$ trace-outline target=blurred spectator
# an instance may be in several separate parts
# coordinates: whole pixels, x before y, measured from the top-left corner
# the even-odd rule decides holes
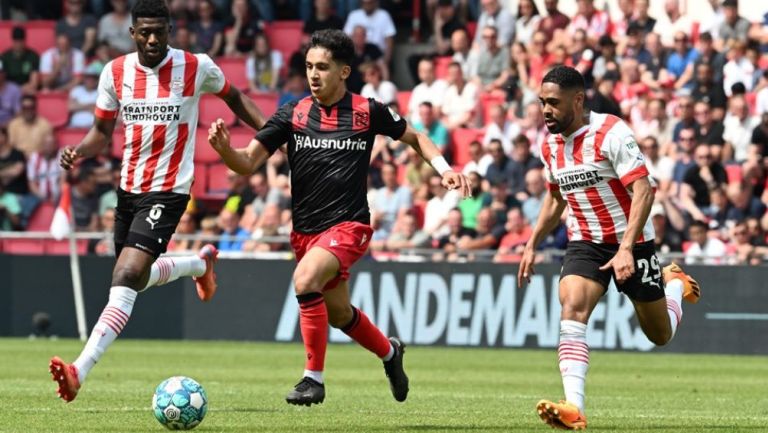
[[[693,90],[691,95],[693,100],[707,103],[712,112],[710,117],[715,119],[722,120],[724,115],[727,100],[721,83],[715,82],[713,75],[712,67],[706,63],[698,63],[695,68],[695,80],[693,83]]]
[[[664,100],[659,98],[655,98],[646,102],[646,106],[647,114],[644,119],[634,121],[633,124],[636,136],[651,136],[655,138],[662,149],[662,153],[666,153],[669,147],[673,142],[673,131],[674,123],[667,117],[666,108],[666,104]]]
[[[738,14],[738,4],[736,0],[725,0],[722,4],[722,8],[724,19],[717,32],[720,41],[723,47],[727,47],[733,41],[746,41],[750,26],[750,22]]]
[[[442,178],[435,174],[430,177],[428,181],[429,192],[431,197],[426,204],[424,215],[424,231],[429,235],[436,238],[440,237],[447,232],[446,222],[451,209],[455,208],[459,200],[458,194],[456,190],[447,191],[442,185]]]
[[[514,40],[515,34],[515,16],[500,4],[499,0],[480,0],[482,11],[477,21],[477,30],[473,42],[473,50],[476,51],[486,48],[488,40],[484,31],[489,27],[494,27],[494,35],[495,45],[501,49],[506,48]]]
[[[469,36],[466,29],[462,28],[454,31],[451,35],[450,43],[451,43],[452,61],[460,64],[464,76],[467,77],[470,71],[469,68],[469,61],[471,54]]]
[[[745,41],[741,40],[733,40],[729,45],[728,56],[729,60],[725,65],[723,69],[723,86],[725,94],[729,97],[733,95],[732,87],[737,83],[742,83],[748,93],[753,87],[753,82],[754,66],[746,56],[747,45]]]
[[[419,120],[413,123],[413,127],[418,131],[425,133],[443,153],[444,151],[445,153],[449,138],[448,130],[446,128],[437,117],[434,107],[429,101],[424,101],[419,106],[418,112]]]
[[[407,161],[404,168],[405,174],[405,183],[415,195],[421,194],[423,198],[423,202],[427,200],[422,187],[427,184],[429,177],[433,175],[435,172],[431,165],[426,162],[419,154],[416,150],[409,146],[406,149]],[[413,202],[416,202],[415,197]]]
[[[693,221],[690,225],[688,230],[690,242],[688,249],[684,252],[686,264],[705,264],[709,265],[718,264],[722,264],[727,252],[725,243],[714,237],[708,237],[707,232],[707,224],[701,221]]]
[[[541,19],[538,8],[533,0],[519,0],[517,18],[515,25],[515,40],[520,43],[528,46],[532,40],[534,32],[538,30]]]
[[[525,175],[525,184],[527,197],[523,202],[521,208],[523,216],[528,224],[532,226],[536,224],[541,208],[542,204],[547,192],[544,178],[541,169],[530,169]]]
[[[507,118],[507,113],[502,104],[495,104],[488,108],[489,117],[489,121],[485,126],[483,139],[483,143],[488,146],[492,140],[497,140],[501,142],[505,154],[511,155],[512,151],[512,141],[521,131],[517,122],[513,122]]]
[[[741,182],[735,182],[729,185],[727,191],[728,199],[733,204],[728,208],[726,218],[728,221],[741,222],[745,221],[749,218],[761,218],[766,212],[766,205],[760,201],[757,197],[753,195],[754,187],[746,180]]]
[[[545,36],[545,44],[550,42],[553,38],[554,35],[557,30],[563,30],[567,28],[570,22],[570,18],[558,10],[558,0],[544,0],[545,8],[547,12],[546,16],[542,18],[539,24],[539,30],[543,32]]]
[[[657,20],[649,15],[649,0],[635,0],[634,5],[634,12],[627,29],[629,34],[629,29],[634,27],[639,30],[640,34],[643,36],[648,33],[652,32],[656,24]]]
[[[478,173],[480,176],[485,177],[489,165],[493,162],[493,158],[485,152],[485,149],[479,141],[475,140],[469,143],[469,154],[470,160],[464,166],[462,173],[468,176],[473,172]]]
[[[599,113],[606,113],[621,117],[625,116],[616,98],[617,88],[617,82],[620,75],[615,71],[609,71],[596,81],[593,89],[587,89],[587,95],[586,106],[592,111]],[[632,59],[626,59],[625,61],[630,64],[636,61]]]
[[[6,126],[17,114],[20,110],[20,106],[22,94],[20,87],[16,83],[7,80],[7,76],[4,63],[0,60],[0,126]]]
[[[351,65],[351,71],[347,81],[348,89],[352,92],[359,93],[364,85],[362,74],[359,68],[365,63],[374,62],[379,64],[384,79],[388,79],[389,76],[388,69],[384,60],[383,52],[375,45],[366,41],[366,29],[362,26],[356,26],[353,30],[351,36],[355,56]]]
[[[504,84],[490,93],[497,95],[504,97],[507,102],[514,103],[523,99],[530,100],[530,92],[529,87],[538,89],[539,83],[532,83],[529,73],[531,69],[530,60],[526,46],[518,42],[513,42],[508,51],[509,61],[508,68],[503,71],[498,79]]]
[[[108,44],[101,41],[96,47],[95,56],[91,60],[90,65],[96,65],[102,70],[112,59],[110,52],[110,48]]]
[[[756,104],[755,110],[758,115],[768,112],[768,68],[762,74],[757,87]],[[768,31],[767,36],[768,38]]]
[[[392,57],[396,29],[390,15],[386,10],[379,8],[379,4],[378,0],[360,0],[361,8],[350,12],[344,26],[344,32],[351,36],[356,26],[363,26],[366,30],[366,41],[375,45],[384,53],[384,63],[389,64]]]
[[[760,124],[756,126],[753,130],[751,138],[751,144],[761,147],[759,153],[764,156],[768,156],[768,112],[764,112],[761,116],[761,120]]]
[[[465,227],[475,229],[477,224],[477,215],[483,207],[489,200],[489,194],[483,190],[483,178],[476,172],[472,172],[467,175],[471,183],[471,193],[470,197],[465,198],[460,201],[458,207],[462,215],[462,225]]]
[[[642,28],[636,25],[630,25],[627,31],[626,39],[621,52],[623,58],[634,58],[643,69],[652,61],[650,52],[644,46],[645,33]],[[647,0],[639,0],[638,3],[645,2],[647,6]]]
[[[455,253],[457,248],[456,246],[461,238],[468,237],[473,238],[476,234],[474,229],[466,227],[462,223],[463,220],[462,213],[459,209],[453,209],[447,214],[446,227],[447,233],[438,238],[437,247],[450,254]]]
[[[112,184],[111,188],[104,190],[102,187],[103,192],[100,194],[99,201],[99,206],[98,210],[99,214],[103,214],[106,209],[115,209],[117,206],[117,192],[120,188],[121,178],[121,167],[118,159],[118,164],[112,165],[111,170],[112,180]],[[197,211],[195,198],[191,198],[188,203],[187,207],[187,211],[191,212],[195,212]]]
[[[437,0],[437,7],[433,22],[433,43],[436,49],[436,54],[442,56],[451,54],[451,39],[454,32],[460,29],[464,29],[464,25],[457,13],[456,6],[452,0]]]
[[[727,215],[731,206],[726,195],[726,193],[723,187],[718,186],[709,191],[710,200],[710,204],[702,210],[709,222],[710,229],[716,229],[725,235],[724,231],[727,224]]]
[[[97,231],[99,226],[99,217],[98,212],[99,200],[99,196],[97,192],[97,182],[95,174],[91,169],[81,166],[76,175],[76,180],[71,190],[71,196],[72,212],[76,231]]]
[[[53,134],[49,134],[46,138],[40,151],[32,153],[26,164],[27,179],[29,183],[29,190],[42,201],[46,201],[52,204],[57,204],[60,196],[60,188],[63,171],[59,164],[59,150]]]
[[[221,251],[234,252],[243,251],[244,243],[250,238],[250,234],[247,230],[240,226],[240,217],[237,213],[225,208],[220,211],[218,219],[218,225],[221,231],[221,238],[218,243],[218,249]]]
[[[697,101],[694,106],[694,114],[696,122],[698,125],[697,135],[702,143],[722,148],[724,145],[724,138],[723,140],[724,128],[722,122],[715,122],[710,107],[705,101]],[[721,150],[716,152],[716,158],[720,159],[722,154]]]
[[[549,133],[544,122],[544,118],[539,101],[529,103],[525,106],[524,117],[519,123],[522,129],[521,133],[525,134],[532,144],[531,146],[531,150],[534,155],[538,156],[542,145],[548,136]]]
[[[486,42],[479,50],[477,56],[470,57],[470,79],[474,81],[483,92],[490,92],[497,89],[501,89],[506,82],[506,78],[501,76],[504,71],[509,68],[509,55],[507,50],[502,46],[497,43],[497,28],[493,26],[487,26],[477,31]]]
[[[749,115],[749,107],[744,97],[740,96],[733,96],[729,102],[729,110],[723,122],[724,126],[723,138],[725,142],[724,156],[727,160],[731,158],[737,162],[744,162],[747,158],[748,147],[751,141],[752,132],[760,124],[760,118]]]
[[[83,84],[77,86],[72,89],[69,94],[69,99],[68,108],[71,116],[69,126],[75,128],[90,128],[93,124],[94,117],[93,113],[98,95],[98,85],[101,68],[96,64],[91,64],[85,69],[84,74]]]
[[[693,75],[693,66],[698,57],[698,53],[694,48],[690,46],[687,34],[681,31],[677,31],[674,36],[674,46],[666,61],[666,69],[671,76],[675,81],[674,86],[677,90],[684,87],[688,88],[689,82]]]
[[[568,35],[575,38],[577,32],[581,30],[585,33],[586,41],[589,46],[595,46],[600,36],[608,33],[610,25],[610,18],[608,13],[595,8],[593,0],[577,0],[577,13],[573,18],[568,27]]]
[[[494,211],[488,208],[482,208],[477,215],[477,222],[475,228],[475,236],[468,236],[466,235],[459,239],[457,246],[459,250],[492,250],[498,248],[500,242],[506,232],[503,224],[497,224]]]
[[[227,176],[229,187],[223,208],[236,213],[240,216],[242,216],[248,203],[252,203],[256,196],[249,184],[249,177],[245,175],[241,175],[231,170],[227,170]]]
[[[710,198],[709,191],[727,183],[727,175],[722,165],[718,162],[712,160],[709,146],[700,143],[694,150],[694,161],[696,165],[688,169],[683,178],[683,182],[681,186],[681,200],[683,207],[693,219],[704,221],[707,219],[701,210],[710,205]]]
[[[736,256],[732,263],[736,264],[759,265],[768,255],[768,249],[763,242],[756,242],[750,236],[749,226],[745,221],[737,224],[732,228],[730,237],[733,243],[731,247],[735,250]]]
[[[493,159],[486,172],[486,178],[491,185],[501,182],[506,182],[512,190],[517,187],[515,183],[518,178],[517,168],[513,162],[504,151],[501,140],[493,139],[488,145],[488,151]]]
[[[115,256],[114,239],[115,209],[111,208],[105,210],[99,217],[100,230],[103,234],[101,238],[97,239],[89,239],[88,246],[88,252],[91,254],[95,254],[101,256]]]
[[[673,140],[677,142],[681,131],[684,129],[690,128],[696,130],[699,126],[695,120],[693,106],[693,100],[687,96],[682,96],[678,98],[677,111],[677,118],[679,119],[673,130]]]
[[[701,64],[706,64],[710,66],[711,80],[717,85],[721,85],[723,78],[723,69],[727,60],[725,54],[717,51],[714,47],[712,35],[706,32],[699,36],[697,52],[698,51],[699,55],[695,63],[697,67]]]
[[[278,107],[282,107],[284,104],[300,100],[310,95],[306,83],[307,83],[306,76],[299,74],[291,73],[286,80],[279,97],[278,103]]]
[[[595,80],[599,80],[609,70],[616,71],[621,64],[621,58],[617,55],[616,48],[616,44],[612,38],[608,35],[604,35],[599,38],[598,45],[600,49],[600,55],[595,60],[592,73]],[[638,68],[639,65],[635,64],[633,67]],[[636,68],[635,74],[639,74],[639,72]]]
[[[191,251],[199,251],[200,248],[207,243],[213,242],[210,237],[215,237],[220,234],[220,230],[218,224],[218,218],[215,216],[206,216],[200,223],[200,231],[198,234],[202,237],[209,237],[208,239],[203,238],[195,241],[192,246]]]
[[[220,54],[224,45],[224,28],[220,20],[216,19],[215,14],[216,10],[215,6],[211,0],[200,0],[198,7],[198,20],[192,23],[189,27],[192,38],[192,44],[201,52],[205,53],[214,58]]]
[[[404,213],[399,216],[394,230],[386,241],[385,248],[390,251],[397,251],[405,249],[418,248],[424,248],[428,246],[430,241],[430,236],[424,231],[418,229],[416,219],[414,215],[410,213]]]
[[[4,190],[14,194],[21,200],[21,196],[29,193],[29,187],[26,169],[26,159],[23,153],[11,146],[8,139],[8,132],[4,127],[0,127],[0,181],[4,186]]]
[[[83,11],[85,0],[66,0],[65,5],[65,14],[56,24],[56,35],[66,35],[72,47],[90,56],[96,45],[98,23],[95,17],[89,14],[84,14]]]
[[[131,37],[130,30],[132,25],[132,21],[127,0],[109,0],[113,11],[102,16],[98,24],[98,41],[108,43],[111,49],[111,56],[117,57],[135,50],[135,43]]]
[[[544,31],[538,31],[533,34],[531,45],[530,43],[528,50],[529,82],[525,84],[532,89],[537,89],[543,78],[545,71],[545,69],[549,67],[552,57],[546,49],[546,45],[547,40]]]
[[[475,111],[478,106],[479,98],[479,89],[475,83],[466,81],[460,64],[456,62],[451,62],[448,67],[447,77],[448,87],[441,108],[442,116],[442,120],[448,129],[453,129],[461,127],[468,127],[474,124]]]
[[[658,89],[663,86],[667,86],[674,83],[669,77],[665,67],[667,54],[664,48],[661,44],[660,36],[655,33],[648,33],[645,37],[645,48],[650,56],[649,61],[643,65],[642,80],[646,84],[653,89]]]
[[[251,10],[248,0],[233,0],[231,6],[231,15],[225,26],[226,29],[225,34],[226,43],[225,48],[225,54],[229,56],[236,56],[240,57],[251,53],[254,49],[255,36],[262,31],[260,23],[258,19],[258,14]]]
[[[677,222],[681,223],[681,228],[685,228],[685,222],[674,204],[670,203],[668,199],[666,199],[653,205],[650,212],[650,216],[655,232],[654,242],[656,251],[664,253],[675,252],[681,252],[682,248],[683,238],[681,232],[675,229],[671,218],[667,217],[666,209],[670,209],[679,218]]]
[[[511,188],[510,191],[516,196],[518,200],[523,200],[527,198],[525,191],[525,180],[524,182],[525,173],[531,170],[543,168],[543,165],[538,157],[534,156],[531,152],[531,142],[525,135],[520,134],[512,140],[512,147],[511,158],[513,169],[512,179],[508,179],[507,181]]]
[[[679,4],[679,0],[665,0],[664,7],[666,18],[658,20],[654,28],[654,32],[660,35],[663,46],[671,48],[674,44],[674,39],[677,32],[682,32],[689,37],[693,36],[694,24],[690,16],[682,13]]]
[[[9,230],[18,230],[22,229],[21,222],[21,207],[18,199],[16,195],[8,191],[1,181],[0,183],[0,230],[8,231]]]
[[[266,206],[259,220],[252,230],[251,239],[245,243],[243,251],[277,251],[285,247],[284,243],[272,241],[267,241],[265,238],[285,236],[289,235],[289,231],[281,225],[280,220],[281,211],[277,204],[271,203]]]
[[[384,80],[381,68],[379,64],[375,62],[369,62],[360,66],[361,71],[365,84],[359,94],[367,98],[372,98],[386,105],[397,100],[397,94],[398,90],[394,84],[390,81]]]
[[[344,22],[334,10],[331,0],[314,0],[314,13],[310,19],[306,21],[303,28],[303,32],[306,38],[317,30],[331,29],[343,30]]]
[[[697,146],[696,132],[694,128],[683,128],[680,132],[679,140],[676,141],[676,147],[674,152],[675,158],[675,166],[673,170],[673,185],[676,185],[673,189],[673,195],[677,195],[680,185],[683,181],[683,179],[689,168],[696,166],[693,156],[695,147]]]
[[[198,52],[198,48],[194,46],[191,33],[188,27],[180,27],[174,30],[174,34],[172,38],[171,44],[174,48],[189,52]]]
[[[6,75],[7,79],[17,84],[21,88],[24,93],[33,93],[37,91],[40,79],[39,75],[40,57],[35,51],[26,46],[26,30],[22,27],[18,26],[13,28],[11,35],[12,39],[11,47],[0,56],[0,62],[2,62],[2,68]]]
[[[652,134],[640,140],[639,146],[645,158],[646,165],[650,175],[657,183],[659,191],[666,192],[670,190],[674,167],[675,163],[673,159],[660,153],[660,146],[658,141]]]
[[[266,177],[263,173],[254,173],[249,179],[250,188],[253,192],[255,196],[248,206],[245,207],[242,220],[243,225],[249,227],[253,226],[257,222],[268,203],[272,202],[272,193]]]
[[[87,158],[81,158],[79,162],[81,170],[88,170],[93,174],[97,187],[96,194],[100,196],[106,192],[119,188],[119,183],[117,183],[116,176],[121,167],[121,160],[113,156],[111,152],[111,146],[103,146],[94,156]]]
[[[613,92],[613,97],[618,103],[624,118],[630,118],[634,117],[640,98],[644,96],[649,90],[647,85],[641,82],[638,68],[639,66],[636,60],[632,59],[627,59],[621,62],[620,71],[620,80],[617,82]]]
[[[484,208],[491,209],[494,213],[494,217],[497,224],[502,225],[506,222],[507,211],[511,208],[520,208],[521,204],[511,193],[506,182],[498,182],[490,186],[490,193],[485,197],[486,201],[482,204]]]
[[[26,95],[22,97],[20,115],[13,119],[8,125],[8,136],[11,146],[28,156],[35,152],[40,150],[44,141],[48,135],[53,133],[53,128],[47,120],[37,114],[37,98],[33,95]]]
[[[525,220],[519,208],[512,208],[507,212],[505,226],[506,233],[501,239],[495,261],[507,261],[510,257],[503,257],[509,255],[513,255],[517,256],[521,255],[525,246],[532,234],[532,228]],[[515,261],[519,260],[518,256]]]
[[[591,44],[588,38],[586,30],[578,29],[574,31],[569,44],[566,45],[568,52],[568,56],[565,62],[566,66],[572,66],[584,76],[585,81],[587,88],[591,87],[593,82],[592,68],[597,54],[590,48],[596,44]],[[581,0],[582,3],[591,0]]]
[[[68,91],[80,83],[85,65],[85,56],[83,52],[77,48],[71,46],[69,37],[65,34],[59,34],[56,38],[56,45],[50,48],[43,53],[40,60],[40,70],[43,90],[50,91]]]
[[[397,173],[397,168],[394,164],[388,163],[383,163],[381,170],[381,175],[384,186],[375,191],[371,205],[372,216],[371,214],[372,226],[375,230],[372,237],[372,240],[383,242],[388,238],[391,232],[398,215],[410,210],[412,206],[412,195],[410,189],[406,186],[398,184]]]
[[[283,65],[283,59],[280,51],[272,49],[266,36],[264,33],[259,33],[255,36],[254,43],[254,47],[252,55],[247,58],[245,66],[251,92],[276,92],[280,76],[280,71]]]
[[[171,18],[172,30],[174,32],[179,29],[183,28],[187,29],[196,19],[197,10],[196,9],[197,1],[193,0],[189,1],[185,0],[167,0]]]
[[[418,65],[418,74],[421,82],[413,88],[409,102],[408,109],[408,116],[411,123],[419,122],[419,108],[422,103],[426,101],[430,102],[435,110],[439,112],[441,108],[443,99],[447,89],[447,82],[436,78],[435,73],[434,61],[429,58],[423,58]]]
[[[184,235],[193,235],[197,233],[197,226],[195,217],[193,212],[187,211],[180,217],[180,219],[176,229],[175,234]],[[193,245],[195,241],[187,239],[183,240],[177,239],[175,235],[174,237],[170,242],[168,246],[168,252],[184,252],[193,250]]]

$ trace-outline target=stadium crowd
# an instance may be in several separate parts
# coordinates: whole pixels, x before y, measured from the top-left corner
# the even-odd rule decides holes
[[[302,45],[314,29],[341,28],[354,40],[357,58],[349,82],[350,90],[380,100],[430,136],[456,168],[472,176],[473,197],[463,200],[440,186],[440,177],[411,149],[381,136],[372,152],[369,197],[374,233],[370,249],[379,259],[394,256],[405,250],[424,249],[429,259],[516,261],[530,235],[547,188],[538,152],[547,135],[537,96],[538,86],[547,69],[558,63],[576,67],[587,79],[587,104],[592,110],[621,116],[633,129],[658,189],[651,213],[659,252],[684,253],[687,262],[717,264],[755,264],[768,260],[768,17],[739,17],[737,0],[709,0],[714,12],[709,22],[694,22],[675,0],[664,0],[664,16],[649,16],[649,0],[620,0],[616,20],[588,0],[577,0],[578,13],[568,17],[558,10],[558,0],[544,0],[542,11],[533,0],[425,0],[423,18],[431,53],[407,58],[410,71],[419,84],[411,89],[401,89],[391,80],[395,40],[406,41],[411,31],[404,0],[170,0],[175,29],[170,45],[220,59],[241,58],[250,94],[273,94],[280,104],[308,96],[301,49],[289,56],[271,47],[265,29],[275,20],[303,20]],[[130,0],[66,0],[55,26],[55,44],[39,53],[29,47],[23,25],[12,27],[12,46],[0,56],[0,230],[23,230],[41,203],[57,203],[63,181],[70,182],[77,230],[110,232],[120,174],[119,151],[83,161],[78,169],[65,175],[57,164],[60,144],[53,124],[39,114],[38,97],[52,93],[66,94],[69,115],[65,129],[91,126],[99,74],[108,61],[135,48],[130,36]],[[217,246],[224,251],[277,251],[290,249],[284,240],[291,227],[289,168],[283,153],[277,152],[261,172],[248,177],[222,171],[227,187],[214,198],[194,194],[176,233],[223,236]],[[48,3],[31,1],[0,15],[18,19],[53,19]],[[541,248],[564,249],[567,241],[566,217]],[[169,250],[197,250],[199,241],[176,240]],[[113,253],[108,236],[91,246],[99,254]],[[198,137],[197,146],[209,146]]]

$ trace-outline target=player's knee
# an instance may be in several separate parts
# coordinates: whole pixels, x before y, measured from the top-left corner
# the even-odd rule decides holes
[[[342,328],[348,325],[352,321],[353,315],[353,311],[351,306],[347,305],[343,307],[335,307],[328,304],[328,313],[329,323],[332,327],[337,328]]]
[[[583,323],[587,323],[589,317],[589,313],[584,309],[568,303],[562,304],[561,320],[568,320],[577,321]]]
[[[115,268],[112,279],[112,286],[123,286],[133,288],[139,290],[144,288],[142,282],[146,277],[146,271],[137,267],[131,266],[120,266]]]
[[[310,293],[320,293],[322,290],[322,286],[319,281],[319,278],[311,272],[301,271],[297,269],[293,276],[295,292],[299,295]]]
[[[652,335],[647,335],[650,341],[657,346],[663,346],[667,344],[672,339],[672,334],[671,330],[664,330],[653,333],[649,333]]]

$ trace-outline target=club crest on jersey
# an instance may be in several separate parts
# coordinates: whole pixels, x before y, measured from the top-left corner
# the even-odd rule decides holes
[[[354,125],[357,127],[368,127],[369,123],[369,114],[366,112],[355,111],[354,114]]]
[[[184,81],[180,78],[176,77],[178,78],[173,79],[171,83],[171,91],[175,92],[179,92],[183,90],[184,86]]]

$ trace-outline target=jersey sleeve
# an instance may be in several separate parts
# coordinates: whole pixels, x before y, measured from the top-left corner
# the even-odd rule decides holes
[[[256,139],[264,145],[272,155],[273,153],[289,140],[292,127],[292,115],[295,104],[285,104],[272,116],[268,120],[262,129],[256,135]]]
[[[197,55],[201,72],[200,79],[201,77],[202,83],[200,89],[200,93],[213,93],[220,97],[226,96],[230,89],[230,85],[219,66],[215,64],[211,58],[205,54],[199,54]]]
[[[116,92],[112,69],[113,62],[109,62],[103,69],[100,75],[97,94],[97,99],[94,111],[94,115],[99,118],[109,120],[117,118],[118,112],[120,107],[120,103]]]
[[[650,176],[643,156],[632,133],[628,126],[620,124],[606,135],[602,148],[602,153],[607,156],[620,180],[625,187],[640,178]]]
[[[551,150],[549,150],[548,143],[545,142],[540,153],[539,158],[542,163],[543,167],[543,175],[547,185],[548,191],[559,191],[559,186],[556,181],[555,177],[554,177],[550,168],[548,159],[550,155]]]
[[[372,132],[376,134],[385,135],[397,140],[404,134],[408,123],[388,107],[379,102],[369,98],[372,104]]]

